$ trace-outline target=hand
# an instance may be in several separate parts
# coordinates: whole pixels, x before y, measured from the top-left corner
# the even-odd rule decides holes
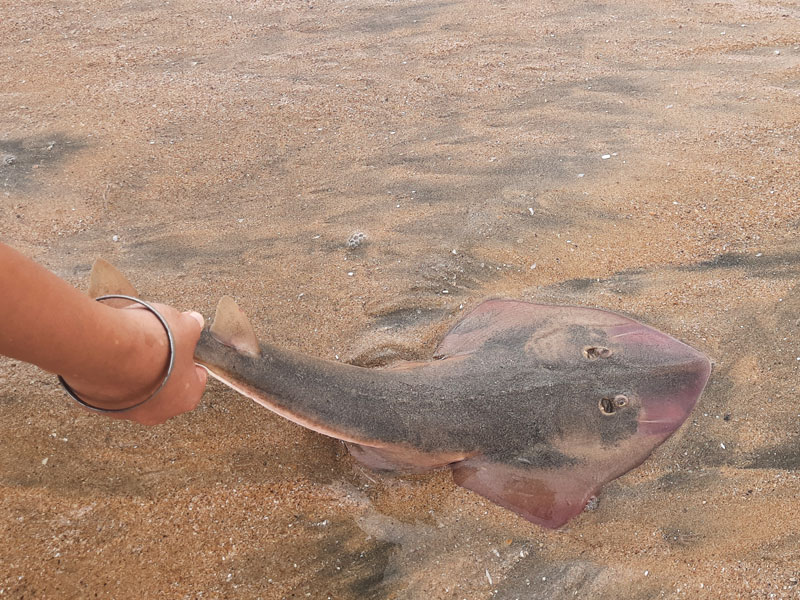
[[[0,315],[4,316],[0,330],[0,354],[34,364],[54,374],[60,374],[76,393],[88,403],[99,408],[117,409],[133,406],[151,394],[163,381],[169,358],[168,338],[160,321],[148,310],[137,305],[115,308],[108,303],[96,302],[41,266],[0,242]],[[193,355],[203,324],[203,317],[197,313],[180,313],[172,307],[156,304],[156,308],[170,325],[175,343],[175,362],[170,379],[156,397],[131,410],[106,415],[150,425],[159,423],[196,407],[204,390],[207,372],[193,363]]]
[[[168,382],[154,398],[130,410],[105,413],[109,417],[128,420],[147,425],[161,424],[170,418],[194,409],[200,402],[207,380],[206,369],[195,365],[192,356],[205,320],[198,312],[179,312],[170,306],[153,303],[153,307],[161,313],[170,325],[174,340],[174,366]],[[148,309],[132,304],[124,308],[117,309],[133,329],[141,331],[146,342],[134,349],[130,356],[134,368],[125,369],[136,376],[136,380],[128,380],[126,376],[118,381],[99,384],[95,381],[68,381],[78,395],[88,403],[99,408],[116,409],[132,406],[151,394],[163,379],[168,361],[168,343],[166,333],[158,319]],[[155,363],[161,367],[160,373],[153,373],[151,356],[153,352],[163,355],[163,359]],[[134,367],[141,363],[141,371]]]

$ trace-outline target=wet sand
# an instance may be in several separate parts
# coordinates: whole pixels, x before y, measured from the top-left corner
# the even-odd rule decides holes
[[[431,355],[438,339],[464,312],[490,296],[601,307],[634,317],[703,350],[715,361],[711,382],[690,420],[641,467],[606,486],[598,506],[557,531],[546,531],[453,484],[447,472],[409,476],[376,475],[351,460],[341,442],[308,432],[212,382],[199,410],[152,429],[95,417],[69,403],[50,375],[10,360],[0,361],[0,598],[330,598],[339,599],[794,598],[800,596],[800,437],[800,240],[800,22],[798,2],[470,2],[466,1],[142,2],[31,2],[3,8],[0,29],[0,236],[77,286],[85,286],[93,258],[102,255],[127,273],[145,297],[210,314],[220,295],[234,295],[263,339],[313,355],[374,366]],[[356,231],[367,235],[356,249],[346,243]]]

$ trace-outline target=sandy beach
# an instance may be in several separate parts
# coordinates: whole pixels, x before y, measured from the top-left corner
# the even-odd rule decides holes
[[[605,486],[597,507],[552,532],[453,484],[449,472],[385,476],[353,461],[342,442],[303,429],[212,381],[199,408],[155,429],[104,419],[70,404],[52,375],[16,361],[0,360],[0,598],[189,598],[401,600],[720,599],[800,598],[800,31],[800,4],[795,0],[549,2],[384,0],[48,2],[33,0],[0,7],[0,238],[85,290],[92,261],[100,255],[121,268],[146,298],[211,315],[221,295],[234,295],[264,341],[319,357],[374,367],[405,359],[428,359],[444,333],[485,298],[506,298],[609,309],[644,322],[705,352],[713,361],[712,379],[689,420],[640,467]]]

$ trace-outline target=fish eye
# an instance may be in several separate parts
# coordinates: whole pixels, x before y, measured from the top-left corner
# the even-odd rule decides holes
[[[628,398],[626,396],[619,394],[621,395],[616,395],[614,398],[614,403],[616,407],[620,408],[626,406],[628,402]]]
[[[609,348],[605,347],[597,346],[587,346],[583,348],[583,353],[584,357],[590,360],[594,360],[598,358],[607,358],[611,356],[612,352]]]

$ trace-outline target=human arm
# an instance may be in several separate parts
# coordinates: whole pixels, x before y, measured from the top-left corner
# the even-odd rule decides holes
[[[117,409],[135,405],[157,388],[165,375],[169,357],[168,340],[163,326],[150,311],[135,306],[115,308],[89,298],[52,273],[8,246],[0,242],[0,354],[35,364],[45,370],[62,375],[79,396],[98,408]],[[205,385],[207,372],[193,363],[193,354],[203,323],[202,316],[197,313],[181,313],[167,305],[153,304],[170,325],[175,341],[175,363],[170,379],[156,397],[138,407],[108,415],[147,424],[156,424],[197,407]]]

